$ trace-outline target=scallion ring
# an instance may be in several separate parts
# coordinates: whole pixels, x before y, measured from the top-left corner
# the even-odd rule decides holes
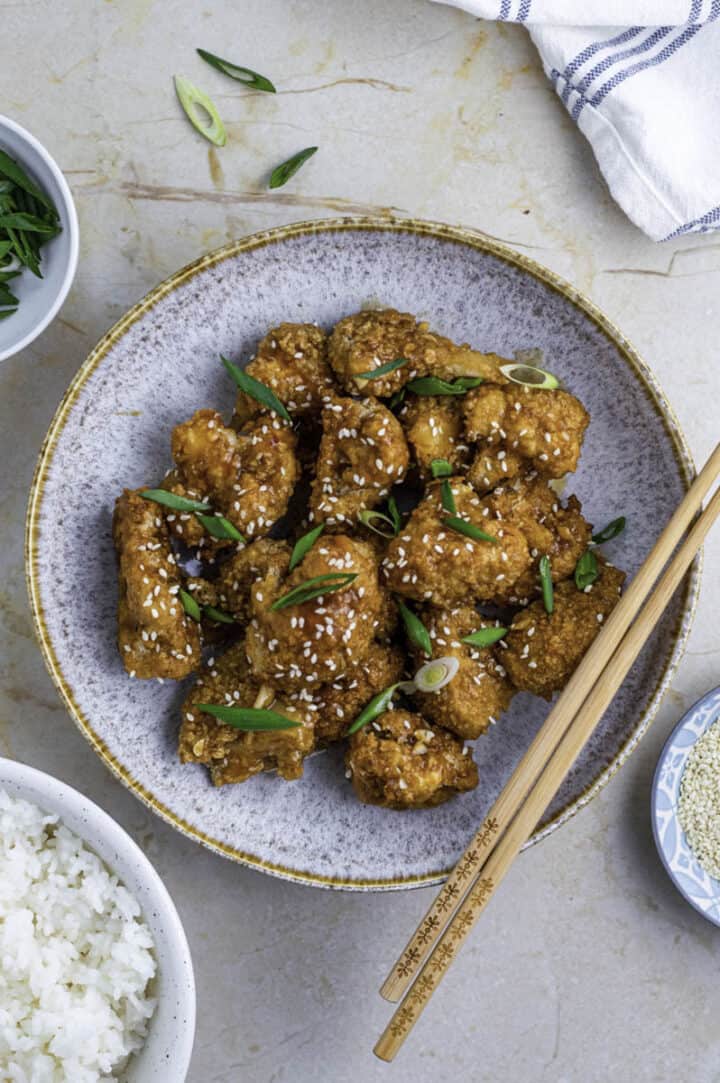
[[[557,389],[560,385],[559,380],[552,374],[546,370],[529,365],[516,363],[500,366],[500,371],[508,380],[521,385],[541,389]]]
[[[227,138],[226,130],[215,105],[207,94],[202,91],[185,77],[176,74],[174,81],[176,92],[182,107],[194,128],[203,136],[216,146],[224,146]],[[210,123],[204,117],[201,110],[209,117]]]
[[[447,685],[457,674],[459,667],[459,660],[453,656],[445,656],[438,659],[434,659],[424,664],[416,673],[414,679],[414,683],[419,692],[430,693],[437,692]]]

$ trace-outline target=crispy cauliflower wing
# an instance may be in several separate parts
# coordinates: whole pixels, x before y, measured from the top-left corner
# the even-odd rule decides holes
[[[418,601],[427,601],[436,606],[451,607],[480,601],[503,603],[514,590],[514,585],[532,564],[527,542],[521,531],[510,523],[494,521],[484,514],[480,498],[462,478],[448,478],[458,517],[492,537],[496,541],[476,540],[447,526],[448,514],[442,506],[440,481],[428,486],[426,495],[412,513],[402,533],[390,543],[381,567],[385,581],[392,591]]]
[[[323,434],[320,445],[310,501],[311,517],[315,522],[324,522],[330,527],[354,525],[360,512],[377,506],[389,493],[393,485],[404,480],[409,461],[409,453],[401,425],[391,412],[375,400],[337,399],[325,405],[323,416]]]
[[[402,679],[405,661],[403,652],[397,647],[373,642],[363,660],[349,668],[341,678],[318,689],[314,697],[317,708],[315,723],[315,733],[318,745],[326,745],[345,736],[349,726],[369,701],[382,690]]]
[[[503,360],[492,354],[482,354],[465,345],[458,346],[450,340],[429,330],[428,325],[415,319],[412,315],[391,309],[361,312],[344,318],[337,323],[329,338],[328,357],[337,379],[346,392],[372,394],[382,398],[390,396],[413,378],[431,373],[446,379],[470,375],[502,381],[503,377],[498,368]],[[358,374],[371,371],[400,358],[405,358],[408,363],[391,372],[371,379],[363,378]]]
[[[182,706],[182,720],[179,739],[180,762],[207,764],[214,785],[242,782],[263,771],[276,770],[282,778],[289,780],[302,777],[304,759],[314,747],[313,713],[303,704],[289,702],[286,698],[270,689],[252,675],[247,661],[244,642],[232,645],[218,660],[212,659],[202,672]],[[251,707],[260,706],[286,716],[289,720],[302,723],[289,729],[247,732],[222,723],[216,718],[199,710],[199,703],[226,706]]]
[[[453,657],[458,659],[459,668],[452,680],[437,692],[416,694],[416,702],[425,717],[465,739],[473,740],[486,731],[510,705],[515,689],[508,679],[504,668],[489,648],[481,648],[463,643],[463,638],[480,629],[493,626],[493,622],[481,618],[474,607],[462,606],[453,609],[424,608],[422,618],[431,638],[434,657]],[[425,655],[416,649],[415,656],[418,667],[426,660]]]
[[[160,506],[139,496],[141,490],[125,490],[116,502],[113,519],[113,537],[117,552],[119,566],[118,644],[123,664],[130,675],[140,678],[162,678],[181,679],[198,667],[200,660],[200,638],[198,625],[187,616],[178,597],[181,581]]]
[[[290,546],[284,541],[267,538],[260,538],[246,546],[239,546],[234,554],[221,564],[215,584],[217,600],[216,605],[230,614],[239,622],[246,622],[251,617],[251,589],[254,583],[271,572],[279,576],[286,574],[291,552]]]
[[[453,396],[411,396],[404,406],[399,415],[413,458],[422,479],[431,478],[431,462],[435,459],[444,459],[449,463],[455,475],[466,470],[470,456],[470,449],[464,437],[464,423],[461,399]]]
[[[434,725],[418,714],[403,710],[390,710],[352,735],[346,756],[346,766],[350,772],[355,793],[362,802],[398,810],[430,807],[443,803],[455,795],[476,788],[478,781],[478,772],[468,747],[454,735]]]
[[[264,535],[285,512],[299,475],[299,468],[296,456],[297,437],[288,424],[276,415],[265,413],[250,421],[238,432],[224,425],[221,415],[210,409],[202,409],[173,430],[172,451],[181,482],[204,497],[216,512],[221,512],[247,539]]]
[[[342,535],[322,536],[286,579],[273,568],[253,585],[251,595],[252,618],[247,633],[248,656],[254,674],[283,688],[310,688],[325,684],[340,677],[353,665],[364,660],[380,625],[383,603],[378,581],[377,564],[372,549],[358,540]],[[324,575],[340,573],[353,574],[357,577],[348,585],[303,602],[275,610],[271,608],[273,603],[307,580]]]
[[[480,444],[468,478],[478,491],[488,490],[505,478],[511,478],[524,469],[533,468],[546,477],[558,478],[576,469],[589,416],[579,400],[566,391],[532,388],[511,383],[500,386],[488,382],[468,392],[464,397],[465,430],[467,439]]]
[[[269,331],[259,344],[255,355],[244,371],[271,389],[293,417],[313,416],[319,414],[323,401],[334,391],[333,375],[327,361],[327,339],[324,331],[313,324],[284,323]],[[262,405],[242,391],[238,391],[232,425],[239,428],[262,411]]]
[[[565,580],[555,586],[553,613],[548,615],[542,601],[538,600],[516,615],[505,640],[508,649],[503,651],[501,659],[510,679],[516,688],[549,699],[566,684],[602,627],[603,622],[617,604],[625,578],[625,573],[598,558],[600,576],[585,592],[578,589],[573,579]]]

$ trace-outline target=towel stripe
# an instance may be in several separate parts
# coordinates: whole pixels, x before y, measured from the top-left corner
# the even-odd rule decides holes
[[[653,57],[637,63],[622,72],[616,74],[589,100],[593,106],[599,105],[610,92],[626,80],[639,72],[663,63],[673,55],[697,34],[705,24],[694,24],[683,31],[679,36],[669,43],[658,53]]]
[[[678,237],[691,232],[708,232],[720,226],[720,205],[707,212],[702,216],[678,228],[663,239],[665,241]]]
[[[622,45],[636,37],[644,31],[644,27],[636,26],[628,29],[612,38],[594,42],[579,53],[565,68],[562,75],[568,81],[579,68],[600,51],[606,48],[610,48],[616,45]]]
[[[675,28],[670,26],[664,26],[655,29],[639,44],[605,58],[601,61],[573,87],[584,95],[594,81],[611,67],[620,61],[639,55],[650,50],[660,41],[672,33]],[[581,104],[577,102],[571,116],[576,120],[582,108]]]

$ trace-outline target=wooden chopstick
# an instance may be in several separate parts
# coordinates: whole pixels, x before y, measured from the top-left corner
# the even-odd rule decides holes
[[[575,714],[579,697],[595,682],[633,620],[660,572],[700,508],[705,497],[720,473],[720,443],[696,478],[608,620],[605,627],[590,648],[542,727],[538,732],[503,790],[395,963],[380,990],[381,995],[391,1001],[398,1001],[411,983],[424,959],[431,951],[499,836],[501,827],[509,822],[534,784]]]
[[[430,957],[422,966],[410,991],[396,1011],[375,1047],[376,1056],[392,1061],[477,919],[550,802],[633,664],[701,546],[708,531],[720,512],[719,488],[665,571],[652,594],[594,685],[586,686],[586,697],[576,697],[574,718],[523,804],[500,838],[492,852],[480,866],[479,873],[448,926],[438,938]]]

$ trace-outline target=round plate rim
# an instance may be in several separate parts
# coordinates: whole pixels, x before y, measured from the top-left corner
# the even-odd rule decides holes
[[[720,917],[716,917],[703,910],[688,893],[678,880],[668,861],[659,833],[657,810],[657,801],[662,770],[678,735],[688,724],[700,708],[713,697],[717,697],[720,690],[720,685],[705,692],[683,715],[670,732],[659,755],[653,776],[650,799],[651,823],[654,841],[661,863],[674,887],[688,904],[707,921],[720,927]],[[696,735],[695,739],[687,749],[687,753],[717,720],[708,716],[707,723],[701,734]],[[677,807],[672,814],[679,827]],[[707,874],[714,883],[720,883],[713,877]]]
[[[339,218],[307,220],[250,234],[205,254],[172,274],[135,303],[101,338],[76,373],[61,400],[41,446],[29,492],[25,534],[25,574],[35,632],[46,668],[73,721],[111,772],[150,809],[182,833],[224,857],[279,878],[325,888],[361,891],[395,890],[439,884],[447,877],[453,866],[408,877],[355,879],[325,876],[275,863],[229,846],[181,819],[131,776],[129,770],[115,758],[78,707],[58,661],[44,617],[40,596],[38,554],[41,538],[39,520],[47,473],[51,468],[55,446],[82,387],[112,347],[132,325],[173,290],[206,269],[242,253],[300,236],[332,232],[355,231],[407,233],[465,245],[498,258],[541,281],[578,308],[612,343],[639,380],[668,435],[686,490],[695,474],[695,463],[679,421],[652,371],[630,342],[596,304],[556,273],[491,236],[471,228],[427,220],[348,216]],[[591,801],[629,757],[653,721],[683,655],[696,610],[700,583],[702,560],[699,555],[685,580],[682,608],[661,675],[635,728],[610,762],[606,763],[586,790],[533,833],[526,846],[539,842]]]

